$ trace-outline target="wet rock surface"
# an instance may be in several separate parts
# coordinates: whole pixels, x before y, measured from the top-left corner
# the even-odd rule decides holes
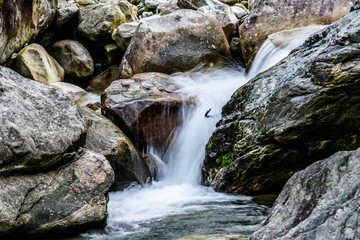
[[[203,170],[212,187],[219,191],[244,193],[279,192],[289,177],[295,172],[320,159],[327,157],[340,150],[351,150],[356,149],[359,143],[359,92],[359,46],[360,18],[357,10],[338,21],[330,25],[323,31],[310,37],[304,44],[295,50],[284,60],[269,70],[259,75],[234,93],[231,99],[223,108],[223,117],[207,145]],[[216,163],[216,158],[227,156],[230,163],[223,167]]]
[[[285,185],[266,220],[262,223],[257,231],[249,238],[253,240],[262,239],[356,239],[360,236],[360,231],[358,225],[360,218],[359,204],[360,198],[360,150],[348,152],[339,152],[324,160],[315,163],[311,165],[304,170],[296,173]]]
[[[189,70],[199,64],[217,63],[223,60],[223,57],[229,55],[229,46],[221,27],[216,20],[201,13],[191,10],[179,10],[162,17],[143,22],[137,29],[123,58],[120,67],[120,78],[128,78],[137,73],[148,72],[153,72],[172,73],[178,71],[182,71]]]
[[[243,54],[246,63],[254,57],[257,51],[268,35],[284,30],[289,30],[294,28],[303,27],[314,24],[328,24],[339,19],[348,13],[354,1],[332,0],[318,1],[303,1],[293,0],[284,2],[275,0],[266,0],[262,1],[255,1],[252,5],[250,14],[245,18],[244,22],[240,27],[240,36]]]
[[[151,175],[147,165],[141,155],[130,140],[125,135],[122,131],[109,120],[103,116],[86,107],[80,107],[80,111],[88,126],[85,146],[94,151],[101,153],[107,158],[115,172],[115,181],[112,186],[112,190],[120,190],[129,186],[130,183],[135,181],[140,184],[151,183]]]
[[[106,89],[102,97],[102,111],[105,116],[110,119],[134,141],[141,148],[147,145],[163,146],[171,136],[173,131],[179,124],[179,119],[178,112],[182,102],[182,98],[175,93],[177,87],[169,81],[169,75],[158,73],[144,73],[135,75],[129,79],[123,79],[115,81]]]

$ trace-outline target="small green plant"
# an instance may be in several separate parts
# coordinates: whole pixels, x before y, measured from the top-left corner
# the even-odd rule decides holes
[[[226,154],[218,157],[216,160],[217,165],[218,164],[221,164],[221,166],[224,166],[232,162],[233,161],[232,156],[232,152],[230,152]]]

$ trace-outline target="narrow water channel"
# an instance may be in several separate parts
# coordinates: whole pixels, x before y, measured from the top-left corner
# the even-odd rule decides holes
[[[302,44],[309,35],[318,30],[317,26],[289,33],[274,35],[272,39],[267,39],[259,51],[248,74],[244,74],[244,69],[231,69],[211,70],[174,77],[173,81],[179,86],[184,97],[194,97],[196,101],[196,106],[183,106],[182,116],[183,122],[170,145],[165,153],[149,147],[150,152],[165,162],[158,181],[144,187],[135,184],[122,191],[110,193],[108,207],[109,216],[106,228],[102,231],[91,231],[81,236],[86,239],[174,239],[187,236],[223,233],[234,233],[251,234],[270,211],[270,205],[259,202],[248,196],[238,196],[215,192],[211,188],[200,185],[201,178],[200,171],[204,155],[205,146],[215,127],[216,122],[220,119],[222,106],[228,101],[234,91],[253,77],[272,66],[285,57],[296,47]],[[207,111],[209,117],[204,117]]]

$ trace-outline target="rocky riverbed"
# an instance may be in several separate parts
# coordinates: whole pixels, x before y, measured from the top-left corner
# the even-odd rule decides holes
[[[181,117],[182,107],[197,105],[196,98],[181,95],[182,84],[176,84],[172,79],[191,75],[193,79],[200,79],[204,69],[250,68],[255,55],[268,36],[273,47],[286,48],[286,39],[300,28],[315,24],[325,25],[279,63],[268,70],[259,74],[235,91],[223,108],[220,120],[206,147],[202,170],[203,182],[217,191],[235,194],[255,194],[271,193],[280,194],[267,218],[251,236],[230,235],[194,236],[183,239],[359,239],[360,197],[359,151],[360,145],[360,98],[360,0],[292,0],[288,1],[260,0],[245,1],[233,0],[99,0],[6,0],[0,3],[0,238],[46,238],[84,232],[90,229],[104,229],[108,216],[108,192],[124,190],[135,182],[143,186],[157,180],[163,163],[149,151],[150,146],[165,153],[171,144],[171,140],[184,121]],[[204,116],[211,117],[211,108]]]

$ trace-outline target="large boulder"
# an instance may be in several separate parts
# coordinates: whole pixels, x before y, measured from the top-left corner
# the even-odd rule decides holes
[[[355,0],[342,1],[344,0],[324,0],[304,1],[292,0],[288,1],[268,0],[264,0],[260,1],[253,1],[250,14],[245,18],[244,22],[240,27],[240,36],[243,55],[246,63],[253,59],[257,51],[268,35],[284,30],[290,30],[295,28],[308,26],[314,24],[328,24],[339,19],[348,13]]]
[[[102,96],[102,113],[111,120],[132,139],[135,144],[142,150],[149,145],[160,147],[169,140],[174,130],[179,124],[180,120],[178,114],[182,102],[182,98],[176,94],[177,87],[169,81],[169,75],[158,73],[144,73],[135,75],[129,79],[123,79],[115,81],[107,88]]]
[[[15,0],[13,1],[1,1],[0,6],[0,64],[2,64],[8,60],[13,53],[18,51],[27,43],[33,42],[37,36],[49,27],[56,14],[57,0],[35,0],[31,1],[25,0]]]
[[[112,42],[111,35],[114,30],[121,24],[137,20],[137,8],[126,0],[103,0],[96,4],[87,6],[80,10],[79,18],[78,33],[82,38],[92,43],[96,44],[97,47],[105,45]]]
[[[308,39],[303,46],[296,49],[284,60],[269,70],[259,75],[234,93],[231,99],[223,108],[223,116],[206,147],[206,158],[204,162],[204,172],[210,183],[216,190],[229,192],[244,193],[279,192],[289,177],[295,172],[304,168],[317,160],[327,157],[340,150],[353,150],[359,146],[360,138],[359,96],[360,92],[360,18],[359,11],[354,11]],[[223,167],[216,163],[216,159],[230,163]]]
[[[24,78],[15,72],[4,67],[0,67],[0,165],[0,239],[12,239],[12,236],[29,235],[38,236],[42,234],[58,234],[80,231],[84,228],[103,226],[107,216],[106,207],[108,190],[114,180],[114,175],[111,166],[103,155],[81,148],[85,142],[86,126],[77,108],[69,98],[54,88],[44,84]],[[24,236],[23,240],[29,238]]]
[[[51,87],[41,83],[24,78],[13,71],[4,67],[0,67],[0,104],[1,108],[0,129],[0,175],[15,172],[25,172],[42,171],[49,168],[58,166],[69,160],[63,154],[70,153],[79,147],[83,143],[86,132],[86,126],[73,102],[60,92]]]
[[[92,75],[94,71],[94,63],[92,58],[90,54],[84,46],[80,42],[72,40],[62,40],[55,43],[50,47],[49,52],[55,59],[63,68],[65,70],[65,74],[72,78],[83,78],[88,77]]]
[[[260,226],[258,230],[251,236],[251,240],[268,239],[284,240],[289,239],[297,240],[304,239],[358,239],[360,236],[360,228],[358,224],[360,220],[359,204],[360,200],[360,150],[349,152],[339,152],[327,159],[314,163],[302,171],[298,172],[287,182],[267,218]]]
[[[109,120],[103,116],[86,107],[81,107],[80,110],[82,115],[88,126],[86,141],[86,147],[102,154],[107,158],[114,170],[115,174],[115,181],[111,188],[114,190],[120,190],[130,185],[130,183],[135,181],[140,184],[144,184],[151,181],[152,176],[146,163],[131,141],[127,138],[123,132]]]
[[[109,163],[103,155],[87,150],[77,153],[73,157],[72,162],[57,169],[43,173],[39,173],[31,175],[15,175],[7,177],[0,177],[0,237],[4,237],[4,239],[12,239],[11,236],[15,236],[18,238],[26,239],[30,236],[36,237],[48,235],[56,236],[78,232],[90,228],[101,228],[105,226],[107,215],[107,193],[114,179],[114,173]]]
[[[211,17],[192,10],[179,10],[162,17],[142,22],[137,29],[123,58],[120,67],[120,74],[121,78],[130,78],[134,73],[151,72],[156,72],[169,73],[177,71],[185,71],[190,69],[201,63],[217,63],[223,59],[223,57],[229,55],[229,46],[221,27],[217,21]]]
[[[64,70],[58,62],[48,54],[46,50],[39,44],[33,43],[20,51],[16,58],[14,62],[14,69],[20,74],[25,77],[33,79],[40,82],[49,84],[55,82],[59,82],[64,80]]]

